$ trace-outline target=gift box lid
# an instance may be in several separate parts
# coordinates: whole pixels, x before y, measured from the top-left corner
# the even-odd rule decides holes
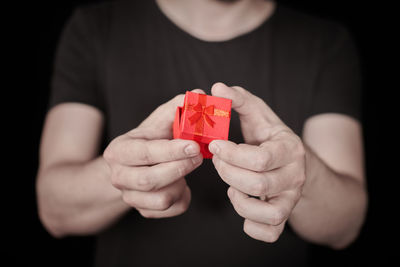
[[[185,100],[181,112],[180,128],[182,136],[188,138],[191,136],[195,139],[201,142],[208,143],[216,139],[221,139],[228,140],[229,126],[231,114],[231,109],[232,101],[229,99],[196,93],[187,91],[185,96]]]

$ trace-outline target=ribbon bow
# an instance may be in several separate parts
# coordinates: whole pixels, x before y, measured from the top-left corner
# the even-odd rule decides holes
[[[199,94],[198,99],[198,103],[194,105],[188,105],[183,108],[186,110],[194,111],[195,113],[188,118],[191,125],[195,124],[195,131],[194,129],[195,134],[199,136],[203,136],[204,122],[206,122],[210,127],[214,127],[215,123],[210,116],[226,117],[229,118],[231,112],[222,110],[216,108],[212,105],[207,106],[206,104],[207,100],[207,96],[203,94]]]
[[[199,122],[202,118],[209,126],[213,127],[215,123],[210,117],[210,115],[214,115],[214,105],[207,106],[200,104],[202,103],[198,103],[193,107],[193,111],[197,112],[188,118],[190,122],[192,125]]]

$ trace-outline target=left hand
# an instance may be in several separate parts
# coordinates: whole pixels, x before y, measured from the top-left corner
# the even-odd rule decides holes
[[[236,144],[230,141],[220,140],[215,140],[210,143],[209,150],[214,154],[213,163],[221,178],[229,185],[228,195],[233,206],[237,213],[244,218],[244,231],[253,238],[267,242],[274,242],[278,239],[284,228],[286,222],[301,196],[303,184],[305,183],[305,150],[301,139],[289,128],[285,125],[263,100],[240,87],[229,87],[221,83],[216,83],[212,88],[212,95],[232,99],[232,107],[239,115],[245,144]],[[248,195],[260,197],[253,198]]]

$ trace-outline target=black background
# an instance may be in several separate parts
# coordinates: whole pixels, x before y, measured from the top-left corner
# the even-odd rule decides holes
[[[4,186],[3,205],[8,212],[3,220],[8,223],[2,229],[9,239],[6,243],[6,256],[11,257],[11,262],[16,264],[46,266],[92,266],[93,246],[93,237],[70,237],[59,240],[52,238],[41,225],[38,218],[35,195],[35,178],[37,170],[39,141],[47,104],[53,58],[60,32],[66,20],[75,6],[97,1],[76,1],[57,0],[45,4],[40,2],[27,5],[23,13],[17,12],[11,22],[12,39],[11,46],[17,51],[11,50],[12,62],[8,67],[16,73],[16,77],[12,76],[14,99],[3,98],[3,106],[12,102],[13,108],[5,112],[3,122],[11,131],[4,131],[11,134],[5,144],[8,149],[5,156],[11,161],[4,163],[4,179],[12,184]],[[389,258],[393,255],[391,248],[396,246],[392,222],[397,214],[390,209],[389,205],[394,203],[394,197],[387,188],[394,189],[397,173],[393,171],[396,156],[392,157],[389,152],[393,150],[395,142],[390,141],[393,125],[396,121],[391,110],[393,106],[389,105],[387,100],[394,97],[394,85],[387,80],[390,72],[386,61],[389,47],[386,35],[394,35],[396,31],[391,32],[386,23],[386,14],[392,7],[371,5],[363,1],[322,1],[312,0],[304,1],[282,0],[281,3],[314,15],[339,21],[347,27],[354,37],[360,53],[364,79],[363,102],[363,118],[368,186],[370,198],[367,220],[357,241],[344,251],[334,251],[319,247],[314,247],[310,266],[364,266],[374,262],[381,266],[389,264]],[[389,241],[395,242],[392,246]]]

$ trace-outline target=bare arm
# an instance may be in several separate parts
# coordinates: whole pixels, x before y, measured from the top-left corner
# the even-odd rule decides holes
[[[61,237],[67,234],[94,234],[113,222],[130,208],[121,199],[121,192],[112,186],[109,180],[110,170],[103,158],[98,156],[98,151],[103,123],[103,117],[100,111],[87,105],[69,103],[56,106],[48,114],[44,126],[40,150],[40,163],[37,181],[37,193],[40,218],[47,230],[55,236]]]
[[[202,164],[202,158],[198,144],[189,140],[172,140],[172,124],[176,107],[183,104],[183,95],[179,95],[168,102],[160,106],[136,128],[114,139],[108,146],[100,158],[98,149],[103,121],[101,113],[94,108],[81,104],[63,104],[55,107],[48,114],[43,132],[40,155],[40,165],[37,182],[37,193],[40,218],[49,232],[58,237],[70,234],[92,234],[100,231],[111,224],[132,207],[136,209],[145,218],[160,218],[180,215],[187,210],[191,199],[191,193],[184,176]]]
[[[364,220],[367,203],[367,195],[364,174],[361,126],[358,122],[347,116],[336,114],[325,114],[312,117],[305,123],[303,138],[306,149],[306,174],[307,178],[303,190],[302,197],[293,211],[289,221],[296,232],[307,240],[330,245],[335,248],[341,248],[347,245],[356,238]]]

